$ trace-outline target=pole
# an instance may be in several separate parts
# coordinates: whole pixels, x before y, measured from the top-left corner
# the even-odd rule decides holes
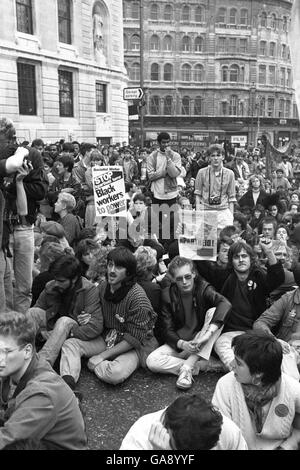
[[[140,86],[143,90],[144,86],[144,0],[140,0]],[[142,105],[139,107],[140,113],[140,120],[141,140],[141,148],[145,147],[144,146],[144,110],[143,101],[139,103]]]

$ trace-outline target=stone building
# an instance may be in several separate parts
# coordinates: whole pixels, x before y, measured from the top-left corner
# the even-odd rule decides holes
[[[153,0],[144,2],[143,28],[144,50],[144,84],[146,95],[144,126],[146,140],[154,140],[158,131],[165,130],[170,131],[174,141],[200,148],[210,142],[227,139],[238,145],[255,144],[264,132],[276,146],[298,139],[299,121],[293,92],[292,73],[288,40],[288,31],[292,1],[285,0],[198,0],[181,1],[175,0]],[[140,0],[123,0],[125,64],[128,71],[131,86],[138,86],[140,78],[140,34],[139,14]],[[139,136],[139,123],[131,121],[131,137]]]
[[[123,88],[127,86],[127,77],[123,62],[122,2],[117,0],[1,0],[0,5],[0,114],[11,118],[16,124],[18,139],[30,141],[40,137],[46,142],[54,142],[59,139],[95,142],[96,138],[104,143],[128,141],[128,105],[123,99]]]

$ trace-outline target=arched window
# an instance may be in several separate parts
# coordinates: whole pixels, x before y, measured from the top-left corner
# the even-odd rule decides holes
[[[131,67],[129,69],[129,74],[130,80],[135,81],[140,81],[140,64],[138,63],[133,63]]]
[[[171,36],[170,35],[166,35],[163,40],[163,50],[166,51],[172,51],[173,47],[173,40]]]
[[[282,21],[282,27],[283,31],[287,31],[287,17],[285,16],[283,16]]]
[[[221,23],[225,24],[226,22],[226,8],[222,8],[224,7],[220,8],[219,9],[217,15],[216,23]]]
[[[266,27],[267,25],[267,14],[266,12],[262,12],[260,18],[260,26],[262,27]]]
[[[228,80],[228,74],[229,76],[228,70],[228,66],[223,66],[222,69],[222,82],[227,82]]]
[[[182,8],[182,15],[181,17],[182,21],[189,22],[190,20],[190,9],[188,5],[184,5]]]
[[[281,58],[284,59],[286,58],[286,46],[287,45],[283,44],[281,46]]]
[[[240,24],[243,25],[248,25],[248,10],[246,9],[241,9],[240,18]]]
[[[159,16],[159,9],[157,4],[152,4],[150,10],[150,19],[153,20],[158,20]]]
[[[139,19],[140,17],[140,7],[139,2],[135,1],[133,3],[132,1],[131,12],[131,18],[134,19]]]
[[[275,57],[276,50],[276,46],[275,42],[270,42],[269,52],[269,56],[271,57]]]
[[[153,51],[158,51],[160,47],[160,41],[158,36],[156,35],[152,35],[150,41],[150,50]]]
[[[203,115],[204,113],[204,105],[203,107],[204,102],[203,98],[201,96],[197,96],[195,99],[194,106],[194,114],[197,115]]]
[[[238,113],[238,99],[237,95],[231,95],[230,99],[229,108],[229,115],[234,116],[236,116]]]
[[[182,40],[182,51],[186,52],[191,50],[191,41],[190,37],[186,36],[184,36]]]
[[[123,35],[124,50],[128,50],[128,38],[126,34]]]
[[[204,69],[202,65],[201,64],[197,64],[194,69],[194,81],[197,82],[202,82],[204,79]]]
[[[236,24],[237,22],[237,10],[235,8],[231,8],[230,10],[229,21],[230,24]]]
[[[191,81],[191,66],[188,64],[184,64],[182,67],[182,81]]]
[[[164,99],[164,105],[163,114],[166,115],[172,115],[173,113],[173,97],[171,96],[166,96]]]
[[[160,113],[160,97],[158,96],[152,96],[150,100],[150,114],[153,115],[159,115]]]
[[[204,41],[203,37],[199,36],[197,38],[196,36],[195,43],[195,52],[203,52],[204,50]]]
[[[159,65],[157,63],[153,63],[151,66],[151,81],[159,81]]]
[[[275,29],[274,30],[276,29],[276,25],[277,21],[276,15],[274,12],[271,16],[271,24],[270,22],[271,29]]]
[[[266,56],[267,50],[266,45],[267,45],[266,41],[260,41],[259,54],[263,56]]]
[[[182,99],[182,101],[181,114],[186,115],[190,115],[190,98],[188,96],[184,96]]]
[[[168,21],[172,21],[173,17],[173,9],[172,5],[166,5],[164,9],[164,17],[163,15],[164,20]]]
[[[139,51],[140,49],[140,39],[139,35],[136,34],[132,36],[131,41],[131,50]]]
[[[230,66],[229,77],[229,81],[232,82],[238,82],[239,76],[239,69],[238,65],[235,64]]]
[[[203,7],[202,6],[198,6],[195,11],[195,22],[200,23],[205,21],[205,16],[204,11],[205,11]]]
[[[164,67],[164,81],[172,81],[173,79],[173,68],[172,64],[165,64]]]

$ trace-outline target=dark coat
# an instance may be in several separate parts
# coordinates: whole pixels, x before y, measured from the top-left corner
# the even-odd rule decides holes
[[[259,204],[264,205],[264,202],[268,194],[263,190],[260,191],[256,204],[254,202],[253,196],[252,189],[249,189],[238,201],[239,207],[248,206],[253,209],[255,206]]]

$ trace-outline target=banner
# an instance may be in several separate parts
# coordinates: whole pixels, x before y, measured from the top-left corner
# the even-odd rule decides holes
[[[125,188],[123,170],[122,166],[96,166],[92,168],[94,194],[95,202],[96,218],[108,216],[126,216],[127,212],[125,193]]]
[[[217,255],[217,211],[201,211],[183,210],[181,216],[180,232],[178,235],[179,252],[181,256],[194,260],[205,260],[216,261]]]

